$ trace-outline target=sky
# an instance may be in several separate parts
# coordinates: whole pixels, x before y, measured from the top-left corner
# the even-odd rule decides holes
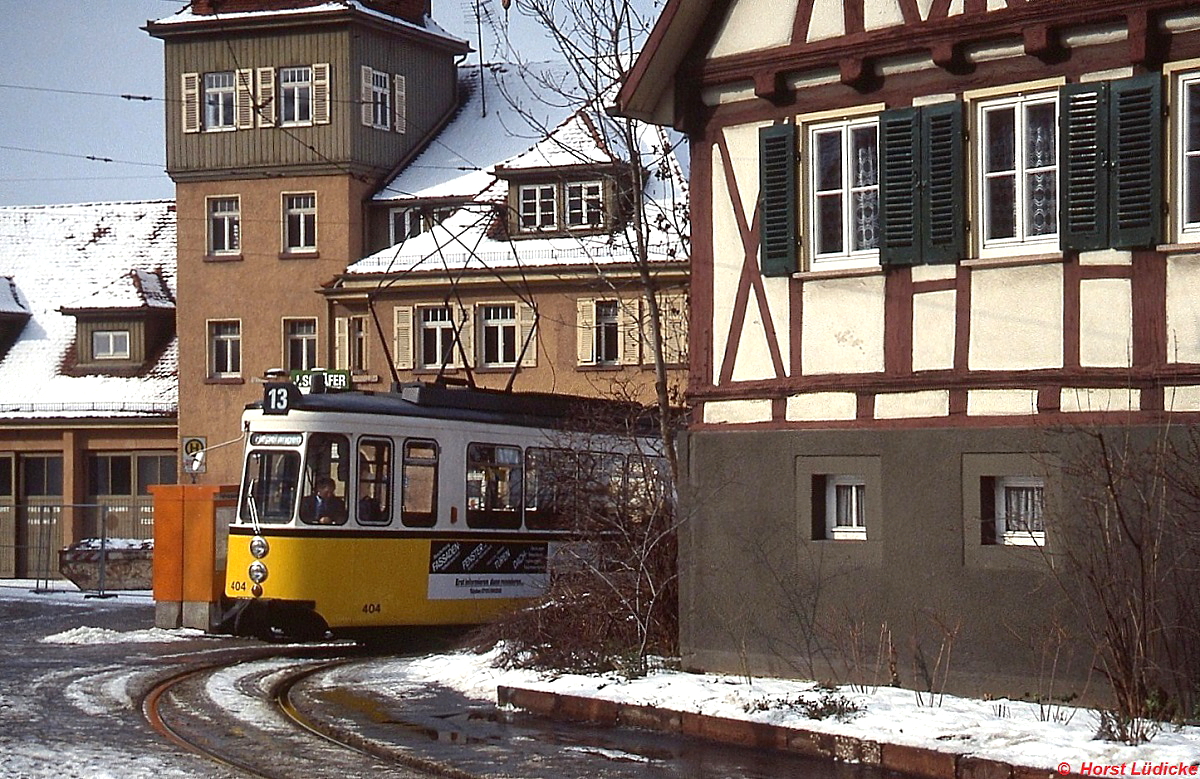
[[[26,205],[173,198],[173,186],[165,172],[162,42],[140,30],[148,20],[167,17],[185,5],[184,0],[0,0],[0,163],[0,205]],[[468,40],[477,40],[472,0],[433,0],[433,17],[444,29]],[[510,20],[514,34],[536,52],[543,36],[530,21],[514,17]],[[497,0],[486,0],[493,15],[502,16]],[[153,100],[127,100],[120,95],[149,96]],[[494,44],[485,41],[484,51],[494,51]]]

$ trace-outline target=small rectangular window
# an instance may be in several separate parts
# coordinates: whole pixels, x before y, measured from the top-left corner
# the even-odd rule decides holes
[[[619,363],[620,353],[620,305],[618,301],[596,301],[595,306],[594,341],[594,348],[595,360],[597,364],[613,365]]]
[[[155,485],[177,483],[178,470],[176,457],[172,455],[145,454],[136,457],[137,482],[137,494],[142,495],[150,495],[149,487]]]
[[[317,206],[316,193],[284,194],[284,252],[303,252],[317,250]]]
[[[455,330],[450,307],[446,306],[420,308],[419,334],[420,344],[420,367],[430,369],[435,369],[450,365],[454,362]]]
[[[304,371],[311,370],[317,366],[317,321],[313,319],[292,319],[284,321],[285,339],[286,366],[289,371]]]
[[[397,245],[407,239],[414,238],[423,231],[423,218],[420,208],[391,208],[390,215],[390,244]]]
[[[366,317],[360,316],[348,317],[347,323],[348,351],[348,368],[353,371],[365,371],[368,367],[367,353],[368,335]]]
[[[981,165],[978,196],[982,249],[1009,249],[1025,246],[1058,249],[1058,139],[1058,101],[1056,93],[1039,93],[983,102],[978,105],[979,156]]]
[[[241,373],[241,340],[240,321],[215,321],[209,323],[209,375],[214,378],[238,377]]]
[[[809,128],[809,208],[811,269],[859,267],[878,264],[879,231],[879,160],[877,119],[873,118],[818,125]]]
[[[236,254],[240,252],[240,201],[238,197],[221,197],[208,199],[208,215],[209,233],[208,251],[210,255]]]
[[[517,325],[515,304],[491,304],[481,306],[481,323],[483,339],[482,350],[482,363],[485,368],[515,365],[517,349]]]
[[[570,183],[566,185],[566,221],[569,228],[597,228],[603,226],[604,218],[603,185],[600,181]]]
[[[1012,545],[1043,545],[1045,540],[1044,511],[1044,482],[1041,478],[1004,476],[995,479],[995,520],[996,526],[995,539],[1000,543]]]
[[[833,475],[825,477],[825,504],[826,538],[838,540],[863,540],[868,536],[865,522],[866,512],[866,488],[865,477],[854,475]]]
[[[556,189],[555,185],[531,185],[520,187],[518,191],[519,203],[519,227],[521,231],[540,231],[557,229],[557,210]]]
[[[89,496],[131,496],[133,488],[132,459],[130,455],[90,455],[88,459],[89,476],[88,491]]]
[[[312,68],[308,66],[279,68],[279,116],[281,125],[304,125],[311,124],[313,119],[313,79]]]
[[[118,360],[130,358],[130,334],[128,330],[99,330],[92,333],[92,357],[96,360]]]
[[[1200,240],[1200,73],[1191,73],[1180,80],[1178,98],[1181,105],[1181,117],[1177,130],[1181,157],[1178,176],[1180,209],[1180,230],[1182,237],[1190,241]]]
[[[373,127],[380,129],[390,129],[391,113],[389,74],[373,70],[371,76],[372,122]]]
[[[205,73],[203,83],[205,117],[204,130],[232,130],[235,126],[235,75],[233,71]]]

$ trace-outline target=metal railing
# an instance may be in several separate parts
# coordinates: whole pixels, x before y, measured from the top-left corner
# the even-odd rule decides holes
[[[117,548],[129,548],[134,542],[152,539],[154,530],[153,499],[148,497],[102,498],[93,503],[68,504],[51,498],[36,498],[24,503],[0,503],[0,578],[35,579],[39,584],[62,578],[57,555],[64,545],[64,523],[70,522],[76,530],[71,536],[79,541],[88,540],[87,548],[103,552]],[[102,582],[106,566],[101,565]]]

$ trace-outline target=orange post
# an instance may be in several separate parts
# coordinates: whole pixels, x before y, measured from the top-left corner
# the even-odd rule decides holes
[[[236,512],[236,488],[228,486],[196,485],[159,485],[151,488],[155,503],[155,543],[153,584],[156,607],[156,626],[166,628],[183,626],[212,630],[220,614],[219,605],[224,586],[226,528]]]

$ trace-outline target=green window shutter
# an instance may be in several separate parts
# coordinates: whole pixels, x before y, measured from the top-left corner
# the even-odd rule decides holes
[[[965,176],[965,136],[963,104],[958,101],[925,106],[920,109],[920,125],[922,136],[921,174],[922,178],[921,203],[921,223],[924,227],[922,260],[928,263],[955,263],[964,256],[966,249]]]
[[[760,201],[761,205],[760,246],[761,271],[764,276],[787,276],[797,270],[797,254],[796,145],[794,124],[782,124],[761,128],[760,133]]]
[[[1161,79],[1156,73],[1110,82],[1110,132],[1111,188],[1109,202],[1111,239],[1109,245],[1115,248],[1152,247],[1160,241],[1163,209],[1163,104]]]
[[[1108,195],[1107,176],[1108,102],[1109,96],[1107,83],[1065,85],[1060,92],[1060,186],[1060,248],[1082,250],[1108,247]]]
[[[880,116],[880,197],[882,238],[880,246],[880,260],[882,265],[911,265],[920,262],[923,233],[918,217],[920,154],[919,112],[914,107],[883,112]]]

